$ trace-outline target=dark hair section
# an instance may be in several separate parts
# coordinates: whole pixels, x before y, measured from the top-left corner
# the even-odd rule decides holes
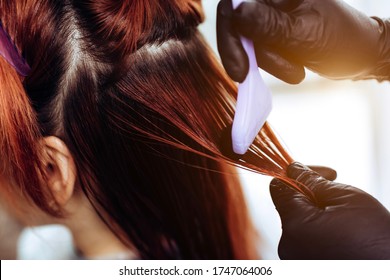
[[[232,166],[238,166],[290,182],[285,175],[286,166],[292,161],[266,123],[249,152],[241,158],[235,158],[221,141],[230,141],[225,132],[233,119],[236,90],[196,28],[204,15],[196,8],[199,1],[166,0],[146,1],[86,0],[80,1],[30,0],[0,1],[0,13],[1,21],[32,68],[30,75],[24,80],[0,57],[0,149],[4,155],[2,162],[6,171],[14,178],[21,191],[43,210],[55,216],[67,215],[47,204],[47,194],[38,186],[44,174],[40,166],[39,137],[50,135],[58,136],[69,146],[77,166],[80,186],[100,216],[125,244],[137,250],[141,258],[223,259],[256,257],[253,244],[255,234],[250,221],[237,175]]]

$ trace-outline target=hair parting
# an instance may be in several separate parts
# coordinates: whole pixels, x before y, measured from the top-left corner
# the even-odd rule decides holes
[[[49,200],[40,183],[44,175],[39,138],[46,136],[56,136],[66,143],[74,159],[77,169],[79,187],[89,200],[100,217],[129,248],[134,248],[142,259],[249,259],[259,257],[253,245],[258,236],[250,220],[235,167],[241,168],[281,179],[305,193],[305,188],[287,177],[286,168],[293,161],[266,122],[247,154],[240,158],[231,153],[229,129],[233,119],[237,90],[235,84],[230,80],[196,28],[203,18],[199,0],[158,0],[150,1],[84,0],[80,1],[30,0],[0,1],[0,19],[31,67],[31,74],[23,80],[5,60],[0,57],[0,146],[3,171],[14,178],[21,192],[25,193],[44,211],[55,216],[64,214],[48,205]]]

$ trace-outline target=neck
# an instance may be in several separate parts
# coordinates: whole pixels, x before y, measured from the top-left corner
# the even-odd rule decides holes
[[[71,215],[74,217],[67,224],[73,235],[75,246],[83,257],[89,259],[133,259],[138,257],[135,252],[127,246],[123,244],[120,240],[99,217],[88,201],[88,203],[84,203],[83,209],[78,209],[77,214]]]

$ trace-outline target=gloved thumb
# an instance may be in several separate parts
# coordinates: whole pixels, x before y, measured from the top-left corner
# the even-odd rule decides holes
[[[249,69],[249,61],[246,53],[242,45],[239,35],[233,27],[231,21],[233,14],[233,9],[231,0],[221,0],[218,5],[217,14],[217,40],[218,50],[221,57],[222,63],[228,74],[234,81],[238,82],[242,82],[244,81]]]
[[[294,220],[294,217],[309,217],[315,213],[318,209],[314,203],[308,197],[282,181],[277,179],[273,179],[270,184],[270,189],[271,197],[276,208],[281,218],[283,224],[288,221]]]

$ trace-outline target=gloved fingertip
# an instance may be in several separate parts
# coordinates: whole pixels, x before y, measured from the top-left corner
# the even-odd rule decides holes
[[[237,64],[234,66],[225,66],[227,73],[230,77],[230,78],[236,82],[241,83],[244,81],[247,75],[248,71],[245,67],[241,67]]]
[[[285,82],[292,85],[296,85],[299,84],[305,79],[306,75],[304,69],[301,69],[303,70],[298,72],[291,74],[293,75],[284,75],[282,79]]]
[[[320,175],[324,178],[330,181],[334,181],[337,177],[337,171],[332,168],[324,166],[312,165],[308,165],[309,168],[314,171]]]
[[[328,169],[327,172],[328,172],[327,175],[322,176],[328,180],[332,181],[336,180],[338,175],[336,170],[332,169]]]

